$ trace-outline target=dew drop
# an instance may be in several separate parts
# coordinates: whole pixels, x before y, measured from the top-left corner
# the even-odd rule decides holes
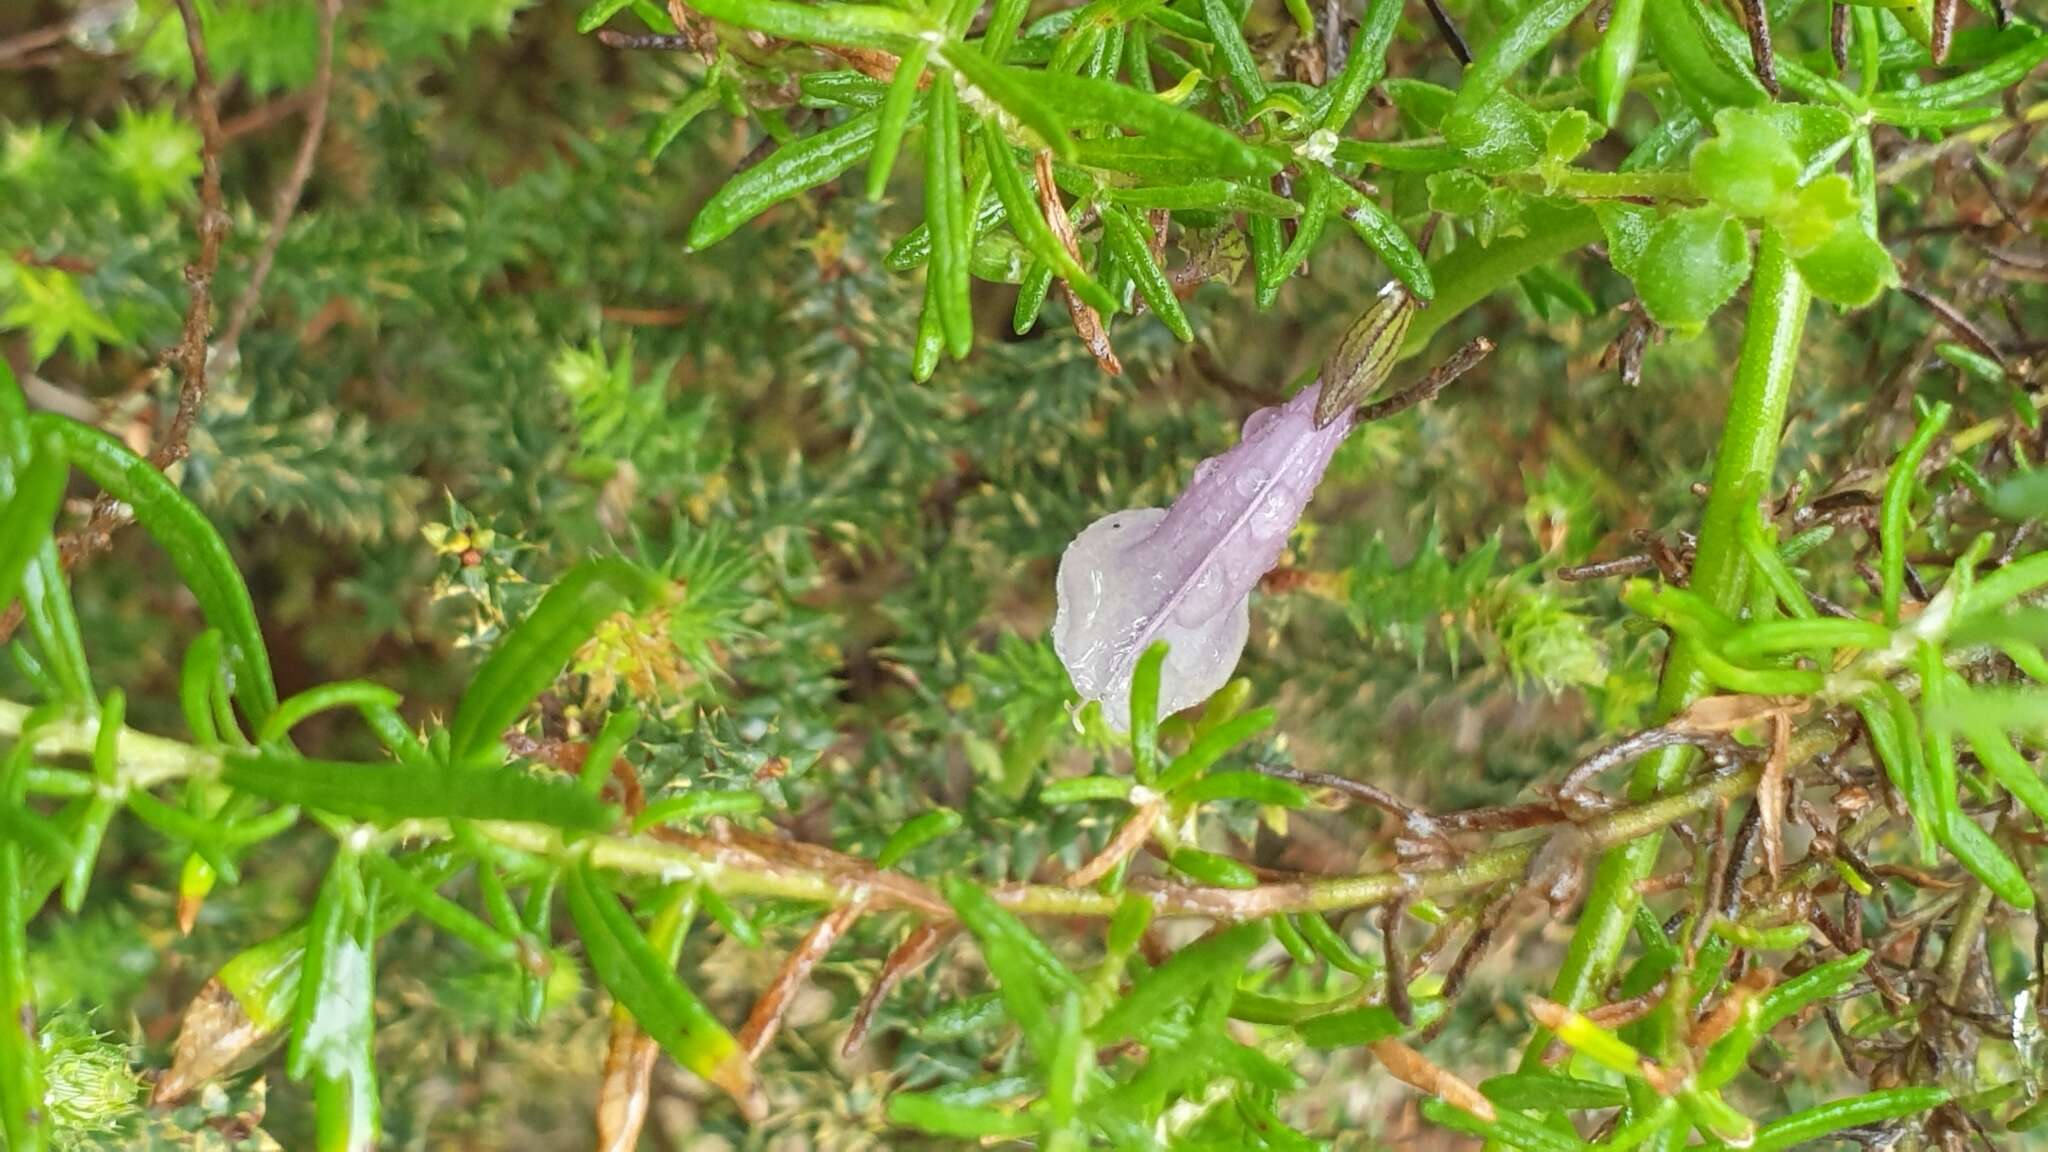
[[[1250,498],[1256,494],[1266,481],[1266,474],[1261,468],[1251,467],[1242,472],[1235,478],[1234,487],[1239,496]]]
[[[1251,518],[1250,529],[1255,537],[1267,539],[1285,535],[1291,526],[1291,515],[1293,508],[1289,493],[1284,490],[1276,490],[1268,495],[1259,505]]]
[[[1183,598],[1174,615],[1175,622],[1186,627],[1198,626],[1210,618],[1223,606],[1227,594],[1222,576],[1214,566],[1206,567]]]

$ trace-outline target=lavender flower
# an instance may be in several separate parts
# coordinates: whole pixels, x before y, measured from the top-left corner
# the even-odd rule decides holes
[[[1162,716],[1198,703],[1228,683],[1248,636],[1249,594],[1262,576],[1274,566],[1333,454],[1353,424],[1347,416],[1317,427],[1318,388],[1311,386],[1283,405],[1261,409],[1246,419],[1239,445],[1196,466],[1190,486],[1169,509],[1139,508],[1110,513],[1085,529],[1065,550],[1058,570],[1054,646],[1081,697],[1101,701],[1108,721],[1121,730],[1127,724],[1132,673],[1139,656],[1155,639],[1169,642],[1159,693]]]

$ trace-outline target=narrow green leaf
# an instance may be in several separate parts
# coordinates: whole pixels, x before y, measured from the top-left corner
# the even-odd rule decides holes
[[[1081,982],[1036,935],[999,904],[979,885],[961,876],[949,875],[942,880],[942,890],[963,925],[975,936],[990,974],[994,977],[1009,1014],[1042,1058],[1051,1055],[1056,1043],[1046,991],[1080,993]]]
[[[509,965],[518,961],[518,947],[514,940],[495,929],[474,913],[443,896],[404,867],[383,854],[370,854],[365,859],[370,871],[385,890],[409,906],[425,920],[467,944],[485,958],[499,964]]]
[[[920,41],[901,57],[880,109],[880,116],[873,149],[869,158],[865,192],[871,203],[883,197],[916,102],[919,79],[923,76],[930,49],[929,43]]]
[[[365,681],[355,680],[322,685],[298,694],[282,702],[265,722],[257,739],[262,744],[274,744],[286,738],[293,727],[313,715],[338,708],[353,708],[366,714],[379,708],[394,709],[403,701],[399,694],[383,686]]]
[[[1117,301],[1083,269],[1052,232],[1012,156],[1009,143],[993,120],[982,123],[984,161],[994,188],[1019,239],[1047,269],[1044,282],[1049,289],[1051,275],[1058,274],[1083,301],[1105,314],[1117,311]],[[1034,277],[1027,275],[1018,310],[1019,331],[1029,329],[1024,323],[1024,303],[1033,297]],[[1030,309],[1030,320],[1035,321],[1038,308]],[[1038,291],[1035,298],[1042,304],[1044,292]]]
[[[1941,401],[1931,408],[1889,471],[1881,500],[1879,533],[1881,546],[1881,597],[1885,622],[1897,624],[1903,592],[1911,498],[1918,485],[1918,470],[1950,415],[1951,406]]]
[[[938,71],[927,94],[925,178],[926,220],[934,242],[927,274],[927,307],[935,309],[947,351],[955,361],[966,357],[973,340],[970,273],[972,241],[965,204],[960,113],[952,72]]]
[[[879,110],[855,115],[833,127],[781,147],[768,158],[734,176],[710,198],[691,223],[687,243],[692,250],[701,250],[719,242],[767,209],[840,176],[869,154],[875,143],[880,123]]]
[[[1233,990],[1252,954],[1271,936],[1264,922],[1253,921],[1220,930],[1180,950],[1134,982],[1128,992],[1092,1025],[1088,1033],[1099,1042],[1110,1042],[1128,1037],[1144,1039],[1153,1025],[1168,1012],[1197,995],[1203,989],[1214,985]]]
[[[1259,804],[1288,808],[1306,808],[1312,803],[1309,793],[1298,784],[1253,771],[1234,771],[1211,774],[1173,794],[1176,800],[1192,804],[1200,804],[1223,799],[1248,800]]]
[[[1332,177],[1328,183],[1347,206],[1341,213],[1346,222],[1418,300],[1427,303],[1435,299],[1436,289],[1433,276],[1425,259],[1414,243],[1392,218],[1373,201],[1341,178]]]
[[[1404,6],[1402,0],[1369,0],[1345,62],[1345,67],[1329,88],[1329,103],[1321,119],[1321,128],[1341,134],[1349,124],[1371,89],[1385,74],[1387,52]]]
[[[1154,641],[1140,656],[1133,671],[1130,695],[1129,743],[1134,775],[1141,783],[1150,783],[1157,772],[1160,680],[1168,653],[1166,641]]]
[[[1936,1086],[1917,1086],[1881,1090],[1804,1109],[1760,1127],[1749,1152],[1784,1152],[1806,1146],[1834,1132],[1883,1123],[1923,1113],[1946,1103],[1951,1098],[1947,1089]]]
[[[1258,876],[1251,867],[1228,856],[1188,847],[1183,847],[1173,851],[1168,859],[1169,866],[1199,884],[1230,889],[1247,890],[1258,886]]]
[[[1872,101],[1872,110],[1879,114],[1909,109],[1933,109],[1952,108],[1996,97],[2022,81],[2037,67],[2048,60],[2048,35],[2037,35],[2025,44],[1969,73],[1932,84],[1890,92]]]
[[[90,476],[108,495],[131,506],[137,520],[166,552],[207,619],[225,638],[227,660],[234,673],[234,695],[252,724],[260,727],[278,704],[275,683],[251,597],[221,536],[206,517],[161,472],[106,433],[47,412],[31,418],[38,432],[55,432],[72,464]]]
[[[1103,207],[1101,217],[1110,251],[1131,278],[1148,307],[1177,339],[1185,343],[1193,340],[1192,327],[1176,293],[1164,270],[1153,257],[1139,226],[1121,210],[1112,205]]]
[[[1479,1085],[1480,1091],[1490,1100],[1501,1107],[1544,1112],[1570,1111],[1616,1107],[1627,1102],[1627,1092],[1622,1086],[1550,1072],[1508,1073],[1487,1079]]]
[[[330,864],[310,917],[287,1054],[287,1073],[301,1081],[315,1072],[345,1071],[351,1056],[350,1035],[359,1022],[347,1002],[361,984],[368,959],[355,942],[355,925],[366,909],[358,856],[344,849]]]
[[[1418,1010],[1413,1024],[1404,1024],[1390,1009],[1380,1005],[1365,1005],[1359,1007],[1314,1017],[1299,1024],[1297,1029],[1304,1043],[1315,1049],[1330,1049],[1365,1046],[1405,1034],[1413,1027],[1426,1027],[1433,1017]],[[1441,1014],[1441,1004],[1436,1004],[1436,1014]]]
[[[595,830],[610,826],[613,810],[566,779],[542,778],[517,768],[439,767],[386,763],[343,763],[261,752],[226,757],[221,778],[231,786],[277,802],[297,805],[313,811],[388,824],[410,819],[517,820],[575,830]]]
[[[1036,1132],[1039,1126],[1035,1120],[1024,1114],[989,1107],[956,1103],[930,1094],[898,1092],[889,1095],[887,1107],[888,1120],[892,1124],[958,1140],[1020,1139]]]
[[[1225,71],[1245,105],[1255,105],[1265,98],[1268,90],[1241,27],[1241,10],[1223,0],[1201,0],[1202,14]]]
[[[964,824],[964,817],[953,809],[941,807],[920,814],[901,825],[886,841],[876,857],[876,865],[881,868],[891,868],[922,846],[957,831]]]
[[[1264,180],[1282,167],[1281,160],[1206,119],[1127,86],[1107,81],[1047,72],[1031,72],[1029,82],[1040,99],[1063,112],[1072,121],[1116,126],[1145,137],[1150,144],[1185,157],[1198,173],[1227,178]]]
[[[1536,0],[1522,8],[1473,60],[1463,77],[1454,111],[1471,111],[1492,97],[1586,8],[1590,0]]]
[[[667,961],[648,941],[618,899],[586,863],[567,869],[567,900],[592,971],[643,1030],[684,1067],[726,1091],[746,1110],[755,1107],[758,1091],[752,1065],[733,1037],[676,975]]]
[[[8,1148],[21,1152],[42,1152],[50,1146],[49,1112],[45,1106],[44,1059],[39,1042],[33,985],[27,963],[26,927],[32,911],[24,906],[27,887],[22,844],[10,836],[0,835],[0,1132],[5,1134]]]
[[[657,826],[672,824],[688,825],[717,816],[749,815],[761,811],[766,803],[759,794],[751,791],[706,789],[692,791],[650,803],[634,822],[634,830],[638,832]]]
[[[691,0],[690,6],[712,19],[782,38],[810,44],[869,48],[900,53],[911,42],[934,30],[907,11],[878,5],[844,3],[816,6],[785,0]]]
[[[1615,0],[1610,9],[1607,25],[1595,61],[1593,86],[1596,106],[1601,122],[1611,127],[1616,125],[1641,48],[1643,11],[1648,0]]]
[[[1275,722],[1277,714],[1271,707],[1263,707],[1231,718],[1209,729],[1173,760],[1159,776],[1156,785],[1160,790],[1171,792],[1198,778],[1230,751],[1251,740]]]
[[[556,679],[567,662],[606,618],[653,601],[663,589],[658,576],[622,560],[597,558],[574,567],[552,586],[522,623],[507,634],[477,672],[458,705],[449,729],[451,761],[472,764],[487,759],[503,734]]]
[[[1030,131],[1040,143],[1063,161],[1075,160],[1077,152],[1064,117],[1055,107],[1041,98],[1030,84],[1030,72],[993,63],[971,46],[955,44],[943,51],[944,60],[959,71],[961,77]]]
[[[0,502],[0,613],[10,606],[24,585],[34,561],[52,537],[54,521],[62,500],[68,470],[61,442],[46,436],[35,447],[33,456],[16,477],[12,497]]]

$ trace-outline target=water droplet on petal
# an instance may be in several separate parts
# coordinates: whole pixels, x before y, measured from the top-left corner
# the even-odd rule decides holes
[[[1294,509],[1289,493],[1283,489],[1278,489],[1269,494],[1258,506],[1251,519],[1250,528],[1253,535],[1263,539],[1270,539],[1277,536],[1284,537],[1291,527],[1292,516]]]
[[[1256,494],[1266,481],[1266,474],[1262,469],[1254,467],[1245,470],[1237,475],[1234,481],[1235,491],[1241,496],[1248,498]]]
[[[1241,441],[1249,441],[1255,438],[1261,430],[1267,428],[1280,413],[1279,407],[1266,407],[1253,412],[1242,425]]]
[[[1213,567],[1205,567],[1174,612],[1174,620],[1182,626],[1193,627],[1203,623],[1223,607],[1227,592],[1221,574]]]

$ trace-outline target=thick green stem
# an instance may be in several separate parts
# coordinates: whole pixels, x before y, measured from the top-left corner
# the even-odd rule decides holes
[[[1693,567],[1691,589],[1731,616],[1741,610],[1750,567],[1740,541],[1741,518],[1771,478],[1791,391],[1799,342],[1809,304],[1809,294],[1781,241],[1766,231],[1751,286],[1746,330]],[[1622,949],[1635,910],[1638,886],[1654,866],[1662,844],[1661,829],[1612,850],[1601,860],[1551,998],[1574,1008],[1586,1005],[1604,986]],[[1693,646],[1683,640],[1673,643],[1657,696],[1660,719],[1674,716],[1709,689]],[[1682,778],[1693,756],[1691,748],[1677,747],[1654,753],[1639,762],[1630,786],[1633,800],[1647,800]],[[1540,1034],[1529,1051],[1540,1054],[1549,1037]]]

